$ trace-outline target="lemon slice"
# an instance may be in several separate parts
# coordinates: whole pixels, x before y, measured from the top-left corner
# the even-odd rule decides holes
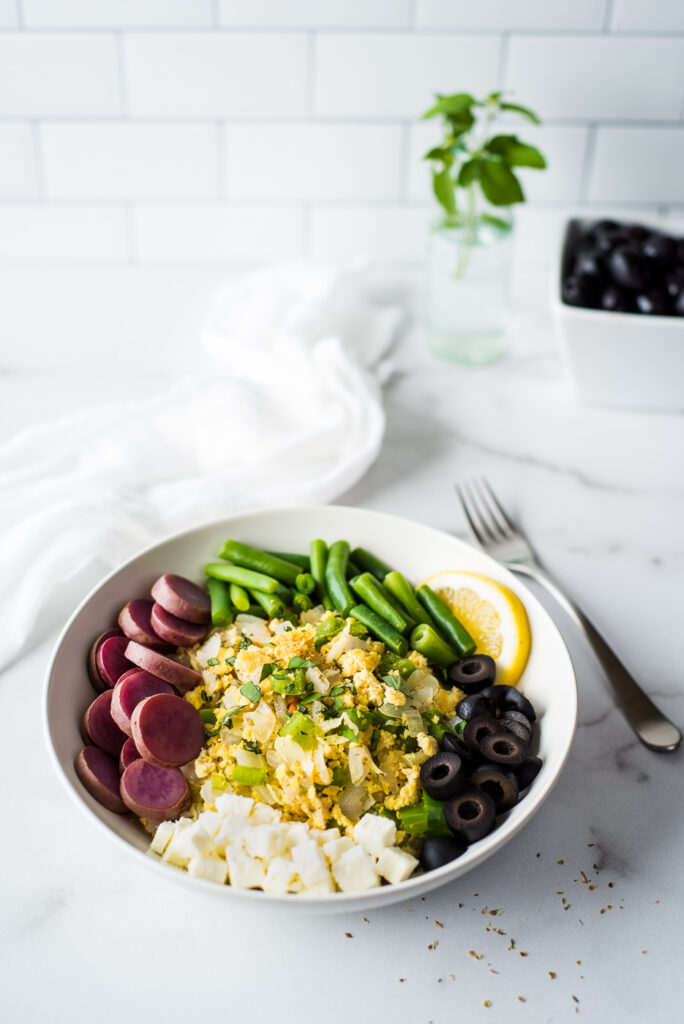
[[[462,571],[443,571],[424,581],[449,605],[453,613],[468,631],[477,644],[476,653],[487,654],[494,658],[497,664],[496,682],[513,686],[517,684],[528,660],[530,645],[530,632],[527,614],[521,601],[508,587],[490,578],[474,573]]]

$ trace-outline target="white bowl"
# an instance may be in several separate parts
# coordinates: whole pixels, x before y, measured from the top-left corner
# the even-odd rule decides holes
[[[578,234],[600,218],[588,220],[573,218],[567,222],[557,263],[553,269],[551,303],[559,341],[574,389],[579,399],[586,404],[651,411],[680,411],[684,409],[684,317],[647,315],[581,308],[563,303],[561,299],[561,279]],[[684,235],[673,222],[638,219],[646,227]]]
[[[319,911],[347,911],[390,903],[421,894],[462,875],[501,848],[534,815],[555,784],[567,758],[575,729],[577,693],[571,660],[558,631],[543,607],[516,578],[486,555],[449,535],[404,519],[372,511],[338,506],[323,506],[260,512],[215,522],[178,535],[144,551],[113,572],[82,602],[63,630],[48,668],[44,699],[44,719],[48,745],[59,776],[79,808],[117,844],[151,870],[188,887],[189,897],[201,890],[217,899],[244,900],[263,906],[279,905]],[[133,818],[109,813],[86,792],[74,772],[74,759],[82,746],[79,728],[83,712],[95,695],[86,673],[86,657],[94,638],[111,625],[121,607],[133,597],[146,595],[155,579],[164,572],[177,573],[201,581],[203,565],[217,555],[228,536],[268,549],[306,551],[310,540],[319,536],[330,542],[341,537],[365,547],[416,582],[440,570],[459,569],[480,572],[508,584],[523,600],[530,620],[533,644],[521,686],[534,704],[540,717],[539,753],[544,765],[528,793],[492,834],[472,845],[461,858],[439,869],[405,881],[356,894],[337,893],[324,896],[284,895],[238,890],[195,878],[145,854],[149,839]]]

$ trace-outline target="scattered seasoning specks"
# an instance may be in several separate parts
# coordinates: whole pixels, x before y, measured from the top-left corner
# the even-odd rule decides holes
[[[524,951],[520,951],[519,955],[522,957],[527,957],[528,955],[528,953]]]
[[[483,1002],[484,1007],[489,1008],[493,1005],[492,1004],[490,1000],[484,1000],[484,1004]]]
[[[364,920],[365,923],[370,923],[368,918],[364,916],[363,920]]]
[[[564,859],[559,859],[558,861],[557,859],[557,864],[562,865],[565,863]]]
[[[345,932],[345,936],[348,938],[352,938],[353,937],[351,932]]]
[[[435,926],[439,928],[439,929],[443,929],[444,926],[443,925],[440,921],[435,920]]]
[[[468,956],[474,958],[480,961],[483,957],[483,955],[476,952],[472,949],[468,951]]]
[[[548,974],[551,980],[555,980],[557,976],[556,972],[552,971],[549,971]]]
[[[572,997],[573,1000],[577,1003],[581,1002],[580,1001],[577,996],[573,994]]]
[[[515,940],[511,938],[510,943],[508,947],[508,951],[516,949],[515,948]]]
[[[520,1003],[525,1003],[526,1001],[527,1000],[523,997],[519,995],[517,998]]]

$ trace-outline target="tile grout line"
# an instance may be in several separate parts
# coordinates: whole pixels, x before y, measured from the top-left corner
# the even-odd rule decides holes
[[[136,210],[134,202],[126,202],[123,206],[128,254],[126,265],[135,266],[139,266],[141,262],[139,256],[139,241],[138,236]]]
[[[312,260],[313,235],[313,208],[310,203],[306,203],[301,206],[302,234],[302,251],[304,259]]]
[[[41,202],[47,203],[45,169],[40,123],[36,120],[32,120],[30,124],[32,148],[36,171],[36,177],[38,196]],[[13,205],[17,204],[15,200]]]
[[[25,16],[23,8],[23,0],[15,0],[16,9],[18,25],[18,29],[24,30],[26,27],[25,20]]]
[[[594,123],[588,123],[588,132],[581,175],[579,195],[580,202],[586,202],[588,199],[593,169],[596,145],[597,131],[597,125]]]
[[[497,68],[496,81],[498,90],[503,91],[505,87],[507,78],[511,35],[507,31],[501,37],[499,57]]]
[[[399,202],[405,205],[409,199],[410,165],[410,158],[411,148],[410,144],[411,128],[411,124],[407,122],[401,126],[402,130],[400,142],[398,188]]]
[[[312,31],[308,33],[307,42],[307,113],[309,121],[316,117],[316,89],[317,57],[317,46],[316,33]]]
[[[226,136],[223,123],[217,120],[215,124],[216,132],[217,160],[217,192],[220,199],[225,201],[227,198],[227,174],[226,151]]]
[[[127,78],[125,70],[125,61],[123,32],[120,31],[115,33],[116,60],[117,66],[119,103],[121,112],[121,118],[128,120],[130,117],[130,110],[128,101]]]
[[[613,19],[614,7],[614,0],[607,0],[606,7],[604,13],[603,25],[602,28],[604,33],[611,33],[611,24]]]
[[[214,28],[219,28],[221,24],[220,13],[220,0],[212,0],[212,24]]]
[[[407,28],[414,30],[417,26],[417,0],[408,0],[408,9],[407,13],[408,15]]]

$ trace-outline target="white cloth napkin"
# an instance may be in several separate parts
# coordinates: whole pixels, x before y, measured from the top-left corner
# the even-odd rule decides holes
[[[368,277],[361,268],[339,272],[306,266],[283,266],[260,271],[230,282],[217,296],[210,311],[195,372],[159,398],[85,411],[24,431],[0,449],[0,669],[19,654],[57,585],[97,560],[111,568],[140,548],[184,528],[245,509],[331,501],[359,479],[377,456],[383,436],[384,420],[379,387],[388,372],[387,356],[403,316],[400,307],[374,303],[368,293]]]

